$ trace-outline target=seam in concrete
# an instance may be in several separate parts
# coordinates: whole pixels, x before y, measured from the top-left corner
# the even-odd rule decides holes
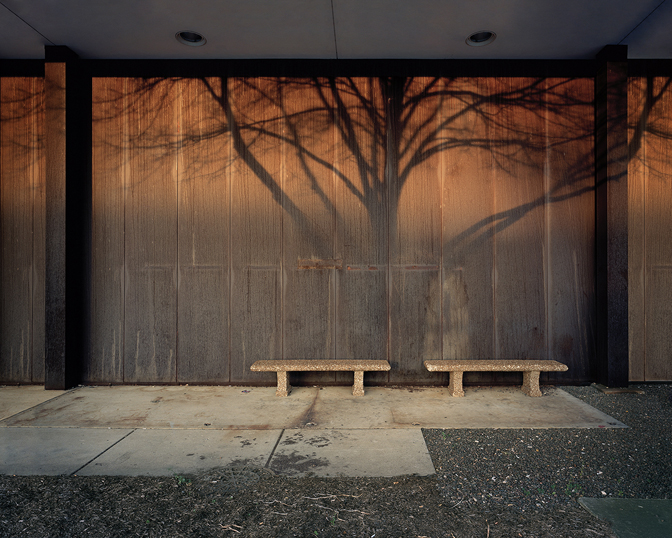
[[[281,439],[284,434],[285,430],[283,428],[274,446],[264,467],[265,468],[269,468],[270,462]]]
[[[134,429],[112,444],[100,453],[71,473],[70,472],[70,476],[76,475],[76,473],[80,471],[87,466],[97,459],[109,450],[125,439],[137,430]]]
[[[83,387],[79,386],[68,390],[51,398],[40,403],[22,410],[14,414],[4,418],[0,420],[0,424],[11,419],[29,411],[38,408],[59,398],[76,391]]]

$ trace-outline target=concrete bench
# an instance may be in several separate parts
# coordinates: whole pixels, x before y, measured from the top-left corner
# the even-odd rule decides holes
[[[363,372],[368,371],[390,371],[390,366],[387,360],[339,360],[319,359],[315,360],[309,359],[279,360],[263,360],[257,361],[250,366],[251,371],[260,372],[277,372],[277,385],[276,396],[287,396],[291,388],[288,382],[288,372],[297,371],[354,371],[353,396],[364,396],[363,379]]]
[[[434,372],[450,372],[449,391],[452,396],[459,397],[464,396],[462,385],[463,372],[468,371],[523,371],[523,378],[522,391],[529,396],[539,397],[542,395],[539,386],[539,376],[541,371],[568,371],[568,366],[553,360],[428,360],[423,362],[427,370]]]

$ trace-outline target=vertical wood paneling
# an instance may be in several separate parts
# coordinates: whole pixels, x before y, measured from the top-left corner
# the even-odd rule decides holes
[[[230,152],[229,139],[225,129],[224,111],[211,92],[221,90],[220,79],[190,79],[180,81],[180,143],[178,189],[179,193],[178,228],[179,281],[178,290],[178,381],[218,383],[229,381],[229,195]]]
[[[431,96],[431,78],[390,80],[388,88],[388,110],[389,134],[393,137],[388,143],[387,161],[390,186],[390,257],[391,285],[390,310],[391,382],[421,382],[437,379],[423,367],[423,360],[441,358],[441,290],[440,277],[441,255],[441,196],[438,155],[430,150],[442,138],[439,131],[440,99]]]
[[[672,112],[672,92],[668,87],[669,79],[660,77],[648,81],[653,84],[651,91],[653,97],[649,114],[645,153],[646,213],[646,235],[645,239],[646,251],[646,364],[645,373],[647,381],[672,380],[672,361],[670,357],[672,346],[672,243],[672,219],[671,215],[672,201],[672,189],[670,157],[672,153],[672,145],[670,141],[670,116]]]
[[[126,264],[125,331],[125,382],[172,382],[176,381],[177,251],[177,196],[175,119],[177,90],[172,80],[151,80],[129,79],[129,142],[130,164],[125,200],[126,226],[125,256]]]
[[[491,217],[494,213],[493,156],[487,144],[490,112],[487,83],[478,79],[445,80],[445,101],[442,118],[444,138],[449,141],[446,150],[441,154],[443,179],[443,359],[481,358],[485,359],[494,357],[493,309],[493,238],[496,226]],[[468,100],[457,98],[466,95]]]
[[[543,82],[536,79],[489,79],[493,111],[490,140],[494,158],[495,194],[495,306],[496,354],[501,358],[546,358],[546,284],[544,268],[546,219],[544,214],[546,202],[544,168],[545,163],[544,112],[539,86]]]
[[[283,262],[285,283],[283,301],[283,345],[285,358],[311,358],[324,359],[333,358],[335,353],[335,269],[305,269],[300,267],[301,260],[334,260],[337,255],[335,250],[334,176],[330,165],[324,166],[310,158],[307,153],[329,163],[333,163],[334,137],[333,124],[327,114],[315,114],[315,109],[325,108],[313,81],[298,79],[279,79],[277,96],[284,119],[284,141],[282,147],[284,163],[283,186],[284,195],[283,202]],[[295,376],[309,384],[313,378],[326,382],[336,380],[333,373],[323,374],[306,374]]]
[[[0,80],[0,99],[2,114],[0,125],[0,239],[3,253],[0,262],[2,292],[0,308],[0,380],[7,382],[27,382],[42,380],[44,373],[43,364],[37,365],[34,373],[33,363],[43,362],[43,350],[37,348],[44,339],[44,326],[34,329],[34,308],[42,308],[37,321],[44,320],[44,252],[36,251],[40,243],[44,246],[44,231],[34,227],[44,227],[43,176],[42,152],[40,143],[42,120],[42,84],[33,78],[8,78]]]
[[[335,80],[329,87],[331,98],[328,105],[335,108],[335,138],[334,167],[336,171],[336,206],[338,213],[338,247],[343,259],[343,269],[337,272],[338,282],[338,300],[336,358],[357,358],[388,359],[387,250],[387,183],[385,179],[385,164],[386,134],[383,116],[385,105],[378,86],[370,79],[349,78]],[[385,383],[389,377],[386,372],[367,374],[366,383]]]
[[[647,78],[629,78],[628,97],[628,144],[630,149],[628,171],[628,251],[628,291],[629,313],[628,319],[629,335],[629,381],[645,381],[646,340],[647,336],[646,325],[645,294],[645,239],[646,235],[645,222],[646,207],[645,202],[645,158],[646,102]]]
[[[594,156],[592,103],[594,92],[592,80],[547,79],[545,95],[547,161],[545,166],[547,222],[546,257],[549,346],[549,358],[567,365],[570,371],[562,377],[576,380],[591,379],[591,360],[594,355],[595,312],[594,307],[594,260],[595,246],[593,238],[595,221],[594,176],[593,160]]]
[[[43,383],[45,378],[45,259],[46,237],[46,207],[45,184],[46,171],[45,166],[44,139],[44,78],[32,78],[32,87],[33,103],[32,140],[31,145],[34,149],[31,161],[32,190],[33,194],[33,247],[32,290],[32,379],[32,383]]]
[[[260,98],[261,93],[272,90],[272,84],[258,79],[230,79],[226,91],[219,92],[223,97],[222,105],[227,113],[227,126],[231,135],[231,243],[232,269],[231,306],[231,382],[275,382],[275,374],[250,372],[249,367],[256,360],[282,358],[282,323],[281,319],[282,297],[281,267],[282,255],[282,155],[275,138],[258,136],[253,127],[257,122],[271,132],[277,132],[280,113],[276,105]]]
[[[252,361],[271,358],[391,358],[393,371],[366,378],[373,383],[438,383],[446,380],[425,371],[421,361],[433,358],[551,357],[569,363],[573,379],[587,375],[594,326],[592,267],[592,86],[584,81],[513,79],[300,79],[246,78],[180,80],[94,79],[94,353],[87,375],[92,380],[118,381],[123,357],[125,382],[274,382],[274,375],[248,372]],[[295,382],[351,383],[351,374],[296,374]],[[114,100],[128,84],[126,98]]]
[[[92,218],[92,326],[90,363],[84,366],[83,378],[84,382],[107,382],[118,383],[123,381],[124,337],[124,203],[126,164],[130,151],[127,129],[129,121],[129,102],[126,93],[126,78],[93,78],[92,83],[92,195],[93,199]]]

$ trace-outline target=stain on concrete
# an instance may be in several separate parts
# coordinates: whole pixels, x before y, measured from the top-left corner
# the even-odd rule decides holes
[[[297,432],[285,437],[283,439],[280,444],[285,446],[292,445],[299,443],[303,441],[303,435],[301,432]]]
[[[313,472],[320,468],[328,467],[330,463],[329,459],[316,457],[316,454],[306,455],[299,454],[297,451],[293,451],[292,454],[284,454],[276,455],[271,459],[270,468],[274,471],[278,473],[291,476]]]
[[[317,437],[312,437],[306,441],[306,442],[312,446],[314,446],[320,448],[328,446],[331,444],[331,440],[328,438],[324,436],[315,436]]]
[[[317,426],[317,422],[315,420],[316,413],[315,412],[315,407],[320,395],[320,391],[315,391],[315,395],[311,404],[305,412],[303,413],[296,419],[293,422],[288,428],[289,429],[311,427]]]

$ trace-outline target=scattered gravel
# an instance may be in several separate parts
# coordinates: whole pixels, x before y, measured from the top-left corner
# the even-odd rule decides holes
[[[248,467],[213,470],[198,476],[150,477],[24,477],[0,476],[0,536],[5,537],[256,537],[290,537],[511,538],[614,537],[608,524],[590,515],[576,502],[577,496],[610,497],[670,498],[672,491],[672,385],[644,385],[645,394],[605,395],[590,387],[567,387],[566,391],[627,424],[629,429],[513,430],[423,430],[437,473],[434,477],[360,478],[284,478],[264,469]]]
[[[669,385],[642,385],[645,395],[631,394],[605,395],[591,387],[562,387],[567,392],[626,424],[630,428],[564,429],[429,430],[424,431],[426,442],[437,472],[437,481],[443,495],[493,505],[515,507],[523,511],[547,506],[551,507],[563,505],[580,496],[595,497],[670,498],[672,494],[672,391]]]

